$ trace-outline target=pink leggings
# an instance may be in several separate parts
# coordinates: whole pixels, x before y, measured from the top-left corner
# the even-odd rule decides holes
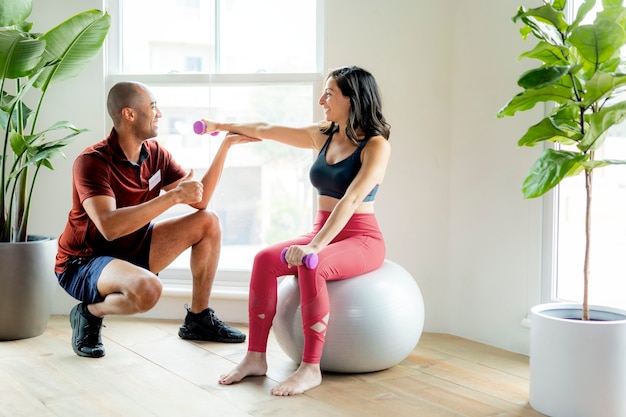
[[[266,351],[268,337],[273,319],[276,313],[278,277],[289,275],[296,275],[299,281],[302,318],[304,337],[303,362],[316,364],[320,363],[328,322],[330,304],[326,285],[326,281],[340,280],[353,277],[379,268],[384,261],[386,251],[385,244],[374,214],[354,214],[343,229],[332,242],[318,253],[319,261],[317,269],[309,270],[303,266],[290,268],[280,260],[280,254],[284,247],[308,244],[319,231],[329,217],[330,212],[319,211],[316,218],[311,232],[289,241],[278,243],[261,250],[255,257],[251,277],[249,299],[249,351],[262,352]]]

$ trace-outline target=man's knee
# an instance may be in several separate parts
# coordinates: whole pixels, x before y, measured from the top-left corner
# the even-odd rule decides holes
[[[162,284],[158,278],[155,276],[153,277],[147,277],[139,280],[133,289],[133,298],[135,301],[135,305],[138,312],[144,312],[149,310],[154,307],[160,298],[162,291]]]
[[[205,236],[212,236],[221,238],[221,226],[219,217],[216,212],[208,210],[201,210],[196,213],[199,220],[198,221],[201,225]]]

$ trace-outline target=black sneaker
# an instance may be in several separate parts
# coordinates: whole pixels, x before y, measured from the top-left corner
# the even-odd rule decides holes
[[[178,334],[182,339],[209,341],[227,343],[241,343],[245,341],[246,335],[238,330],[224,323],[216,317],[213,309],[208,308],[199,313],[192,313],[189,307],[185,306],[187,313],[184,323],[180,327]]]
[[[80,303],[73,308],[70,313],[70,322],[72,329],[72,344],[74,352],[79,356],[96,358],[103,357],[105,353],[101,338],[101,330],[103,319],[92,315],[87,309],[85,303]]]

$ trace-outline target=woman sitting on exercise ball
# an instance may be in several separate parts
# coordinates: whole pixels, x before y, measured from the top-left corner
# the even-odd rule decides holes
[[[326,333],[330,305],[325,281],[347,279],[380,268],[385,258],[385,244],[374,213],[374,199],[387,167],[390,155],[389,135],[390,128],[381,111],[381,100],[376,81],[368,71],[353,66],[336,69],[328,74],[319,103],[324,109],[325,121],[318,124],[297,128],[259,123],[230,124],[203,120],[206,127],[205,133],[224,131],[262,139],[268,139],[301,148],[312,148],[320,153],[310,169],[311,184],[318,190],[318,212],[311,232],[288,241],[275,244],[260,251],[255,258],[251,275],[249,301],[249,343],[246,355],[239,365],[219,379],[220,384],[232,384],[248,376],[265,376],[267,369],[266,350],[269,332],[276,312],[278,277],[297,274],[300,288],[304,341],[302,360],[298,368],[289,378],[272,389],[271,394],[281,396],[299,394],[319,385],[322,380],[320,364]],[[309,269],[303,263],[303,257],[313,254],[318,256],[318,267]],[[281,251],[288,249],[281,260]]]

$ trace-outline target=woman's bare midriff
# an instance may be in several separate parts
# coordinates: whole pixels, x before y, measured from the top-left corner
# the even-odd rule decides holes
[[[318,198],[318,210],[332,212],[332,211],[339,201],[340,200],[329,196],[320,195]],[[362,202],[355,211],[355,213],[374,213],[374,202]]]

